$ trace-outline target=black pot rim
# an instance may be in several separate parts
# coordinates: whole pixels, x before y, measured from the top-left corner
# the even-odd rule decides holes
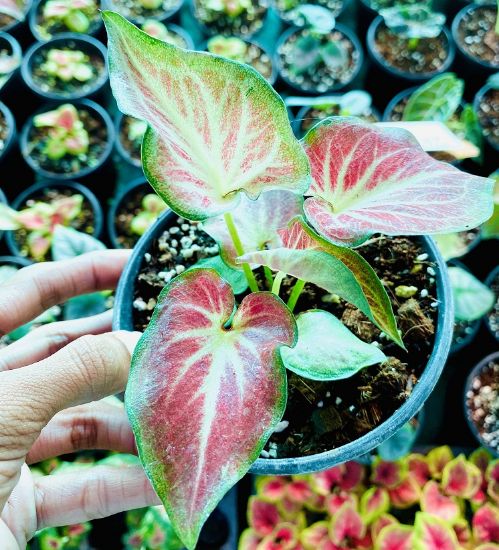
[[[498,71],[499,67],[493,65],[487,62],[481,60],[469,54],[462,46],[458,38],[459,25],[463,17],[470,11],[483,8],[490,8],[497,9],[497,5],[493,3],[481,4],[472,3],[464,7],[457,13],[452,22],[451,29],[453,41],[461,54],[463,56],[472,63],[477,65],[488,72],[488,73]]]
[[[10,33],[12,32],[19,26],[26,22],[26,21],[29,17],[29,14],[32,6],[33,0],[26,0],[25,3],[24,19],[21,21],[14,20],[13,22],[0,29],[0,32]]]
[[[484,284],[490,288],[493,281],[499,274],[499,265],[498,265],[491,271],[485,280]],[[488,315],[486,315],[485,318],[485,323],[493,339],[497,340],[497,338],[490,325],[490,323]]]
[[[0,265],[9,265],[9,264],[17,266],[21,268],[31,265],[34,263],[27,258],[18,256],[14,256],[2,255],[0,258]]]
[[[105,84],[108,80],[107,49],[102,43],[91,36],[77,33],[61,33],[44,42],[36,42],[29,48],[25,55],[21,68],[21,75],[27,87],[40,96],[50,100],[65,102],[72,101],[96,94]],[[104,62],[104,69],[101,74],[86,93],[79,91],[67,96],[63,96],[58,93],[41,89],[36,83],[32,76],[31,66],[33,57],[40,50],[46,48],[56,47],[56,43],[70,41],[84,43],[85,45],[98,51]]]
[[[0,160],[5,156],[13,144],[16,131],[16,123],[13,115],[9,108],[2,102],[0,100],[0,111],[4,116],[8,126],[10,130],[5,141],[4,147],[0,153]]]
[[[22,49],[19,43],[16,38],[15,38],[10,34],[4,31],[0,31],[0,40],[4,40],[8,42],[12,50],[12,55],[17,56],[22,64],[23,58],[23,54]],[[4,83],[4,87],[7,85],[14,75],[19,71],[19,65],[8,75],[7,79]],[[0,92],[1,95],[1,89]]]
[[[492,89],[492,85],[486,84],[481,88],[479,89],[475,96],[473,103],[473,108],[476,114],[478,113],[478,109],[481,102],[485,95]],[[482,126],[478,117],[479,124],[482,130],[482,134],[484,138],[491,148],[495,150],[495,151],[499,151],[499,144],[492,141],[489,137],[484,135]]]
[[[499,453],[491,448],[482,438],[476,425],[470,417],[469,412],[469,408],[467,404],[467,394],[471,387],[473,380],[479,373],[490,361],[499,359],[499,350],[488,355],[473,367],[466,380],[463,396],[463,401],[464,415],[470,430],[479,444],[487,449],[492,455],[492,456],[499,457]]]
[[[364,52],[360,41],[354,31],[338,22],[333,29],[338,31],[348,38],[352,43],[359,55],[359,59],[355,68],[348,82],[336,85],[319,93],[322,95],[345,90],[357,77],[364,63]],[[304,27],[292,27],[284,31],[277,40],[274,58],[274,63],[278,73],[279,78],[289,86],[295,90],[307,95],[315,95],[319,92],[312,90],[306,90],[290,80],[282,74],[282,66],[279,54],[279,49],[284,42],[292,35],[301,31]]]
[[[116,150],[123,160],[136,168],[142,168],[142,163],[141,159],[137,159],[133,158],[130,152],[126,149],[122,143],[120,138],[121,134],[121,125],[124,117],[131,115],[126,115],[120,111],[117,111],[114,120],[114,126],[115,138],[114,143]]]
[[[408,400],[397,409],[390,418],[365,435],[345,445],[322,453],[298,458],[270,459],[258,458],[250,469],[250,473],[270,475],[287,475],[318,471],[346,462],[370,451],[393,434],[418,413],[439,379],[450,349],[454,315],[453,300],[446,265],[432,239],[423,235],[420,239],[426,250],[437,265],[436,275],[437,293],[440,303],[438,314],[434,348],[423,372]],[[178,215],[169,210],[162,214],[151,228],[138,241],[120,279],[116,293],[114,311],[113,326],[114,330],[132,330],[132,319],[133,283],[138,272],[144,255],[149,249],[151,241],[163,232],[171,217]]]
[[[296,25],[285,18],[282,14],[283,12],[277,8],[275,0],[272,0],[270,4],[282,23],[287,26],[291,26],[295,28],[302,28],[304,25]],[[343,3],[339,13],[334,16],[336,20],[340,18],[350,4],[351,4],[352,0],[343,0]]]
[[[164,23],[175,16],[180,10],[184,4],[184,0],[178,0],[177,5],[170,10],[162,12],[164,14],[156,17],[153,16],[145,18],[137,18],[125,17],[135,25],[140,27],[146,20],[151,19]],[[102,9],[114,11],[121,15],[120,11],[117,9],[112,0],[102,0]]]
[[[455,58],[455,48],[450,31],[446,26],[441,27],[447,41],[448,49],[448,54],[442,66],[436,71],[414,74],[410,74],[387,64],[384,58],[378,52],[375,47],[375,38],[379,25],[384,21],[382,16],[377,16],[369,26],[366,37],[366,46],[370,57],[375,63],[381,69],[394,77],[412,82],[423,82],[449,70]]]
[[[99,201],[92,191],[85,186],[75,181],[45,180],[32,185],[19,194],[12,202],[11,206],[16,210],[33,194],[48,188],[69,188],[84,196],[91,206],[94,213],[94,230],[92,237],[99,238],[102,232],[103,226],[103,213]],[[14,231],[7,231],[5,237],[7,246],[12,255],[17,257],[24,258],[21,254],[14,237]]]
[[[149,186],[152,193],[153,190],[146,178],[143,176],[132,180],[122,187],[112,200],[107,215],[107,223],[108,235],[113,248],[122,248],[118,240],[118,234],[115,222],[117,212],[125,198],[135,190],[142,186]]]
[[[37,21],[36,23],[37,16],[40,6],[49,0],[33,0],[33,5],[29,13],[29,26],[30,30],[36,41],[41,42],[46,42],[54,38],[60,34],[66,34],[66,32],[62,33],[58,33],[51,35],[48,39],[41,36],[37,29]],[[80,34],[83,36],[93,36],[99,33],[102,28],[103,23],[101,18],[90,33],[74,33],[76,34]]]
[[[70,103],[76,107],[83,106],[97,113],[102,119],[107,130],[108,137],[106,145],[97,165],[90,167],[85,167],[78,172],[69,174],[52,172],[46,170],[38,166],[27,152],[28,140],[29,133],[32,127],[33,117],[37,114],[54,109],[60,106],[61,102],[51,102],[44,105],[28,118],[20,134],[20,147],[23,158],[33,171],[38,174],[47,179],[70,180],[79,179],[95,172],[102,167],[111,155],[115,139],[114,126],[110,117],[106,111],[98,104],[93,101],[86,99],[79,99],[74,101],[66,101],[61,104]]]

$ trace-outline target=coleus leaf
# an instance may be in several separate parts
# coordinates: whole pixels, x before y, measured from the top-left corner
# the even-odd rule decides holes
[[[371,481],[377,485],[389,488],[393,488],[399,485],[407,476],[408,470],[408,464],[404,461],[385,461],[379,457],[375,457],[372,466]]]
[[[345,503],[336,513],[331,519],[329,535],[332,542],[337,545],[341,545],[348,541],[353,541],[362,539],[366,533],[366,527],[360,515],[351,504]]]
[[[257,494],[267,501],[276,502],[284,498],[286,494],[286,489],[288,482],[286,478],[282,476],[258,476],[255,480],[255,486]]]
[[[258,545],[262,539],[252,528],[246,528],[242,533],[239,540],[238,546],[238,550],[257,550]]]
[[[373,540],[375,541],[378,539],[379,535],[384,528],[391,525],[398,525],[399,521],[395,517],[390,514],[383,514],[371,524],[370,529],[371,535]]]
[[[233,211],[234,223],[239,234],[242,246],[245,252],[261,250],[283,246],[278,230],[286,227],[295,216],[302,214],[303,201],[302,197],[288,191],[275,190],[263,193],[255,202],[242,195],[239,205]],[[219,245],[222,259],[230,266],[240,268],[236,262],[237,254],[223,215],[208,220],[203,224],[203,228]]]
[[[286,368],[305,378],[316,380],[338,380],[351,377],[360,370],[368,366],[385,361],[386,357],[380,349],[359,339],[333,315],[325,311],[319,310],[311,310],[298,315],[296,319],[298,331],[298,341],[294,348],[281,347],[281,357]]]
[[[414,526],[413,545],[413,550],[459,550],[459,544],[456,536],[452,528],[445,522],[441,519],[428,513],[421,512],[417,512]]]
[[[147,35],[116,13],[105,11],[103,17],[107,29],[111,86],[121,111],[149,123],[142,146],[143,169],[152,186],[173,210],[191,220],[202,220],[236,208],[241,190],[254,200],[261,192],[273,189],[288,189],[301,195],[309,186],[309,165],[303,150],[293,134],[283,101],[262,76],[251,67],[210,54],[183,50]]]
[[[258,550],[293,550],[298,542],[298,532],[295,525],[288,523],[282,523],[277,525],[271,534],[267,535],[258,545]]]
[[[252,252],[238,258],[238,264],[243,262],[267,266],[274,270],[283,272],[323,288],[329,292],[337,294],[357,307],[394,341],[403,346],[396,324],[389,298],[381,282],[369,264],[356,252],[347,248],[334,245],[322,238],[306,225],[303,219],[299,217],[292,220],[287,228],[280,232],[284,247],[268,250]]]
[[[467,461],[464,455],[462,454],[457,457],[445,465],[442,474],[442,478],[441,485],[444,492],[448,495],[452,495],[467,499],[471,498],[480,488],[482,480],[482,474],[477,466]]]
[[[454,299],[455,311],[455,318],[460,321],[466,321],[470,322],[479,319],[489,311],[493,306],[495,302],[495,293],[465,269],[455,266],[449,266],[448,271]]]
[[[458,502],[454,497],[448,496],[442,493],[437,482],[430,480],[423,489],[421,499],[421,510],[450,523],[454,522],[460,515],[460,507]]]
[[[310,130],[304,139],[304,146],[310,160],[312,172],[312,184],[306,194],[312,196],[304,201],[304,210],[307,218],[319,233],[334,243],[351,245],[360,243],[374,233],[379,232],[389,235],[412,235],[446,233],[472,228],[487,220],[492,213],[492,181],[462,172],[447,163],[436,161],[423,151],[411,133],[398,128],[382,128],[351,117],[334,117],[325,120]]]
[[[408,464],[409,472],[409,476],[413,478],[417,483],[422,488],[431,477],[431,474],[429,466],[425,456],[421,454],[417,453],[411,453],[406,459]]]
[[[395,524],[393,525],[388,525],[382,529],[376,541],[375,550],[413,550],[412,542],[413,530],[409,525]]]
[[[468,522],[465,518],[461,517],[454,522],[452,526],[453,528],[459,543],[465,547],[469,546],[471,540],[471,536],[472,536],[470,527]]]
[[[474,515],[472,521],[472,528],[474,537],[477,542],[499,542],[499,509],[490,503],[487,503],[477,510]]]
[[[485,477],[487,481],[487,494],[495,503],[499,505],[499,459],[495,459],[497,460],[492,461],[487,468]]]
[[[238,310],[234,313],[235,301],[231,286],[213,270],[192,269],[176,277],[161,293],[152,318],[134,353],[125,399],[127,409],[143,465],[166,509],[174,527],[188,549],[194,548],[202,525],[224,494],[246,473],[284,413],[286,402],[286,374],[278,352],[280,345],[292,345],[296,338],[296,326],[292,315],[280,299],[270,293],[253,293],[243,299]]]
[[[339,491],[331,494],[326,498],[326,511],[332,518],[340,509],[346,503],[350,504],[356,511],[358,508],[358,496],[354,493],[343,491]]]
[[[371,487],[362,494],[360,501],[360,512],[366,524],[370,524],[390,509],[390,499],[387,490],[381,487]]]

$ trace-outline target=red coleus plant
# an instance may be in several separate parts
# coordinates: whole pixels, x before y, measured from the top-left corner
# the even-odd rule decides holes
[[[484,449],[477,449],[467,460],[462,454],[455,458],[449,447],[438,447],[427,455],[410,454],[396,461],[376,460],[368,467],[352,461],[319,473],[289,477],[264,476],[255,479],[256,496],[250,498],[248,506],[248,526],[239,540],[239,550],[342,550],[346,549],[397,550],[492,550],[499,549],[499,510],[495,504],[493,490],[488,492],[481,507],[474,509],[474,497],[483,487],[489,487],[497,464]],[[449,459],[442,472],[430,470],[430,462],[445,456]],[[284,503],[295,493],[294,488],[299,488],[293,509]],[[461,496],[454,495],[459,486],[466,488]],[[356,481],[345,486],[345,480],[349,478]],[[401,490],[404,485],[412,487],[412,491]],[[413,513],[409,514],[403,510],[409,507]],[[347,472],[356,472],[353,477]],[[278,533],[287,535],[279,538]]]
[[[262,76],[247,66],[211,54],[186,51],[148,36],[116,13],[103,12],[108,35],[111,86],[121,111],[148,123],[142,146],[143,169],[151,185],[172,210],[190,220],[205,221],[204,229],[217,240],[224,262],[244,271],[251,293],[241,300],[235,298],[230,285],[213,270],[195,267],[175,278],[161,293],[152,320],[134,354],[125,401],[143,465],[186,547],[194,548],[202,525],[226,491],[246,473],[282,417],[286,405],[287,383],[285,367],[313,380],[334,380],[349,377],[363,368],[386,360],[381,350],[356,338],[337,318],[325,311],[308,311],[295,318],[292,312],[306,281],[342,297],[366,314],[388,337],[403,347],[387,292],[371,267],[356,251],[343,245],[358,244],[376,231],[394,235],[445,233],[475,227],[492,214],[492,181],[471,175],[431,159],[406,131],[375,127],[353,118],[335,118],[317,125],[300,144],[294,137],[283,101]],[[347,501],[343,527],[352,539],[363,540],[363,530],[355,531],[357,511]],[[385,491],[396,491],[400,504],[412,499],[419,489],[417,484],[401,487],[388,483]],[[299,279],[286,305],[279,297],[281,283],[286,274]],[[277,538],[293,544],[292,528],[285,532],[268,532],[268,548],[275,548]],[[271,292],[261,292],[253,271],[261,265]],[[290,510],[295,509],[297,487],[282,488]],[[314,507],[325,505],[321,498],[314,498]]]

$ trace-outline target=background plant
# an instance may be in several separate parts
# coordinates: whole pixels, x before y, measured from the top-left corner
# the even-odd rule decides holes
[[[97,3],[93,0],[48,0],[43,7],[43,17],[47,25],[51,25],[59,23],[63,25],[73,32],[84,33],[89,31],[91,20],[97,16],[98,12]],[[49,36],[49,34],[41,28],[41,32]]]
[[[80,82],[87,82],[93,78],[94,74],[89,56],[82,51],[76,50],[64,50],[53,48],[48,51],[46,60],[39,68],[48,75],[59,79],[63,82],[69,82],[72,80],[76,80]]]

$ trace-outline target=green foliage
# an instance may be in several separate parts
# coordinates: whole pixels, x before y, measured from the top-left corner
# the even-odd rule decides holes
[[[485,315],[493,306],[495,302],[495,295],[489,288],[478,280],[469,272],[462,268],[452,266],[448,268],[454,298],[455,312],[455,318],[459,321],[466,321],[470,322],[478,319]]]
[[[78,33],[85,33],[89,30],[91,19],[97,16],[98,8],[97,3],[93,0],[48,0],[43,7],[43,17],[48,24],[61,23],[70,31]],[[47,38],[51,37],[45,32]]]
[[[46,61],[40,65],[40,70],[49,76],[57,78],[63,82],[69,82],[73,80],[80,82],[87,82],[92,79],[93,75],[92,66],[90,62],[90,57],[82,51],[76,50],[66,50],[53,48],[48,51]]]
[[[433,38],[439,36],[446,19],[444,14],[433,12],[430,6],[426,3],[417,3],[419,4],[403,5],[397,4],[392,7],[379,10],[380,14],[384,19],[385,23],[390,30],[403,38],[410,39]]]
[[[166,209],[166,204],[154,193],[152,194],[148,194],[143,197],[141,204],[141,211],[134,216],[131,222],[130,228],[132,233],[140,236],[143,235],[156,220],[161,213]]]
[[[491,217],[482,227],[482,238],[487,239],[495,238],[499,238],[499,171],[497,171],[489,177],[495,180],[494,201],[494,209],[493,213]]]
[[[226,37],[222,35],[218,35],[209,39],[207,43],[207,48],[209,52],[238,62],[245,63],[248,46],[242,39],[235,37]]]

